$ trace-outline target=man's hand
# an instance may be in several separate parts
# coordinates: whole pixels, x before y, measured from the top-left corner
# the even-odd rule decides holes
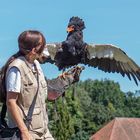
[[[33,140],[33,139],[30,134],[28,130],[23,130],[21,133],[22,140]]]
[[[17,106],[17,101],[18,95],[21,93],[11,92],[9,91],[7,94],[7,98],[6,102],[7,100],[6,104],[7,102],[7,107],[11,114],[21,133],[22,140],[34,140],[30,137],[32,136],[30,135],[28,130],[21,116],[18,105]]]
[[[56,78],[51,80],[47,80],[48,84],[48,99],[49,101],[53,101],[57,99],[58,98],[63,95],[63,94],[66,90],[67,89],[73,84],[74,84],[74,83],[79,81],[80,73],[81,75],[82,70],[84,70],[84,67],[76,66],[63,73]]]
[[[82,66],[74,66],[74,67],[70,69],[66,72],[64,72],[60,75],[58,76],[61,78],[65,80],[66,78],[70,78],[70,79],[72,83],[72,84],[79,81],[79,78],[82,71],[83,70],[86,68]]]

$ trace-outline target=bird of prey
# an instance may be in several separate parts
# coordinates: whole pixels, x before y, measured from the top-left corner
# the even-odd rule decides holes
[[[83,40],[83,31],[82,31],[85,27],[84,21],[78,17],[71,17],[69,21],[67,29],[68,34],[66,40],[62,42],[58,43],[51,43],[46,44],[46,48],[50,54],[49,59],[44,57],[42,63],[48,62],[53,63],[59,68],[59,70],[67,68],[75,65],[82,64],[90,66],[96,68],[96,67],[101,70],[105,72],[114,73],[120,73],[124,78],[125,74],[131,80],[133,78],[137,86],[138,85],[138,81],[140,81],[140,67],[122,50],[114,45],[108,44],[95,44],[85,43]]]

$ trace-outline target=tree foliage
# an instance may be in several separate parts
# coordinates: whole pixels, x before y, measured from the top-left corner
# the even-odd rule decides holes
[[[114,81],[107,80],[107,79],[99,81],[97,80],[91,80],[89,79],[85,81],[81,81],[77,84],[69,88],[64,99],[60,98],[56,106],[57,110],[57,118],[56,115],[53,105],[55,103],[47,103],[49,110],[49,116],[50,122],[49,126],[56,140],[88,140],[90,136],[102,127],[111,120],[116,117],[140,117],[140,109],[139,111],[140,105],[140,91],[139,91],[134,92],[136,93],[130,92],[125,93],[121,91],[119,83],[115,83]]]

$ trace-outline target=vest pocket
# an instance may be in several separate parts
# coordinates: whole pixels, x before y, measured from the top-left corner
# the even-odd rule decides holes
[[[42,88],[47,88],[47,84],[45,80],[43,80],[39,83],[41,83]]]
[[[31,127],[33,130],[43,128],[43,114],[41,112],[40,108],[35,108],[33,114],[32,118]]]
[[[43,80],[39,83],[41,83],[41,88],[40,86],[41,90],[41,97],[42,99],[44,105],[45,103],[46,98],[47,100],[47,91],[48,93],[47,89],[47,85],[46,81]]]
[[[37,87],[36,88],[33,84],[25,83],[23,88],[23,92],[22,97],[23,105],[25,108],[29,108],[31,104],[36,93]],[[37,106],[37,101],[36,104]]]

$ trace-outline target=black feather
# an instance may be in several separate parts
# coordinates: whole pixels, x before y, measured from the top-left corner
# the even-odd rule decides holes
[[[74,29],[74,30],[68,33],[66,40],[62,42],[62,51],[60,52],[58,51],[56,55],[56,63],[59,68],[60,69],[61,69],[66,66],[65,65],[69,66],[72,65],[76,65],[76,64],[81,62],[85,60],[85,48],[87,44],[83,41],[83,31],[82,31],[85,27],[84,21],[78,17],[73,17],[69,19],[68,27],[73,25]]]
[[[81,30],[85,29],[85,25],[84,21],[80,18],[76,16],[77,17],[71,17],[68,24],[68,27],[74,25],[74,29],[77,31],[78,30],[83,31]]]

